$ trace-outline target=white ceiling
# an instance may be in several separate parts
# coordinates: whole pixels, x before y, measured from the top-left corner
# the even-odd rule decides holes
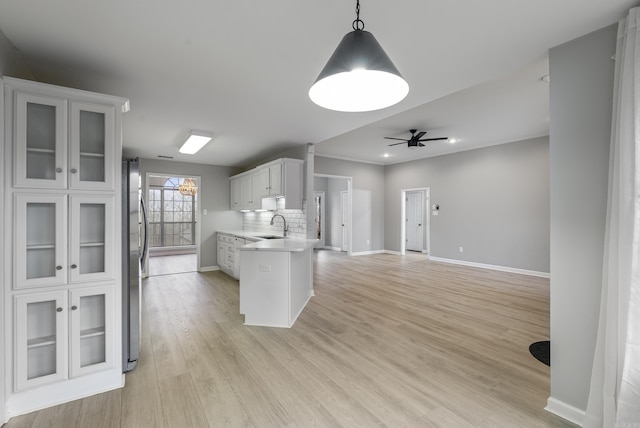
[[[376,37],[410,85],[410,95],[396,106],[370,113],[341,113],[321,109],[309,100],[307,91],[355,17],[354,0],[225,2],[217,0],[29,0],[0,0],[0,27],[38,80],[130,98],[131,108],[124,121],[125,154],[152,158],[162,155],[183,161],[240,167],[295,145],[314,143],[319,154],[379,163],[392,163],[548,134],[548,86],[538,80],[547,71],[547,49],[618,21],[638,0],[486,0],[482,1],[440,0],[430,2],[399,0],[392,2],[362,0],[360,18]],[[454,145],[436,142],[412,151],[401,146],[388,147],[384,136],[405,137],[409,128],[428,129],[430,137],[448,136],[462,139]],[[212,131],[215,139],[195,156],[178,154],[178,149],[190,129]]]

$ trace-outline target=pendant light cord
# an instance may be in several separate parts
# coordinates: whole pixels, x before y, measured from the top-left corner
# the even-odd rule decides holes
[[[363,21],[359,19],[360,9],[360,4],[359,0],[357,0],[356,7],[356,19],[353,21],[352,26],[353,29],[359,31],[364,30],[365,25]]]

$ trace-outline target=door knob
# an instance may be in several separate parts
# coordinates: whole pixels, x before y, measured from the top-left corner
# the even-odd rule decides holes
[[[63,171],[62,168],[58,168],[60,167],[56,168],[56,172],[59,173],[61,173]]]
[[[70,172],[75,174],[76,172],[77,174],[77,169],[73,168],[70,170]]]
[[[77,267],[77,265],[76,264],[72,264],[71,267],[72,269],[76,269]]]
[[[56,270],[62,270],[62,266],[56,266]]]
[[[70,308],[73,310],[77,310],[79,308],[75,305],[74,305]]]
[[[62,312],[64,310],[60,307],[59,307],[55,310],[58,312]]]

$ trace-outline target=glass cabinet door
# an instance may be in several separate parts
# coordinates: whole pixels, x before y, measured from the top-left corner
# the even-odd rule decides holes
[[[66,196],[62,195],[51,196],[36,194],[20,194],[15,196],[16,223],[16,251],[14,255],[15,276],[14,278],[15,288],[22,288],[66,284],[67,279],[67,208]]]
[[[65,188],[67,184],[67,100],[16,93],[15,152],[14,184],[16,187]]]
[[[64,291],[19,296],[15,297],[16,325],[16,373],[15,384],[16,390],[22,390],[67,378],[68,371],[67,354],[67,341],[68,315],[65,302],[68,294]]]
[[[114,221],[114,197],[101,197],[79,196],[75,195],[71,197],[70,208],[71,212],[70,217],[71,240],[70,247],[70,282],[82,282],[114,279],[114,242],[115,238]]]
[[[112,297],[113,291],[112,287],[95,287],[88,289],[71,290],[70,295],[70,305],[71,322],[70,339],[71,343],[70,376],[76,377],[107,368],[113,364],[113,336],[112,327],[113,301]]]
[[[115,169],[114,159],[115,141],[115,112],[114,107],[108,106],[71,102],[71,155],[69,168],[70,188],[109,190],[113,190]]]

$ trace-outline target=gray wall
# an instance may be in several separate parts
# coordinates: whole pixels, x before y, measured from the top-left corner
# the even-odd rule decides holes
[[[352,217],[353,222],[352,237],[352,252],[356,253],[369,251],[384,250],[384,218],[385,188],[384,166],[315,156],[315,174],[322,174],[352,177],[352,204],[353,208]]]
[[[601,288],[605,222],[607,197],[608,168],[612,108],[614,63],[610,58],[615,53],[617,25],[613,25],[550,50],[550,104],[551,234],[551,397],[579,409],[586,409],[597,327]]]
[[[11,43],[0,30],[0,75],[13,77],[31,80],[35,80],[34,75],[30,72],[17,55]]]
[[[140,159],[140,168],[143,181],[141,186],[146,187],[145,176],[146,172],[153,173],[192,176],[200,176],[199,191],[201,238],[201,253],[199,269],[217,266],[217,249],[215,232],[221,229],[242,230],[242,213],[230,211],[230,185],[229,181],[230,167],[226,167],[150,159]],[[208,215],[202,215],[203,208],[208,211]]]
[[[385,246],[388,250],[399,251],[401,243],[401,189],[430,187],[430,204],[440,204],[439,216],[431,216],[431,256],[549,273],[549,142],[547,137],[539,138],[393,165],[386,167]],[[461,245],[464,249],[463,254],[457,251]]]

